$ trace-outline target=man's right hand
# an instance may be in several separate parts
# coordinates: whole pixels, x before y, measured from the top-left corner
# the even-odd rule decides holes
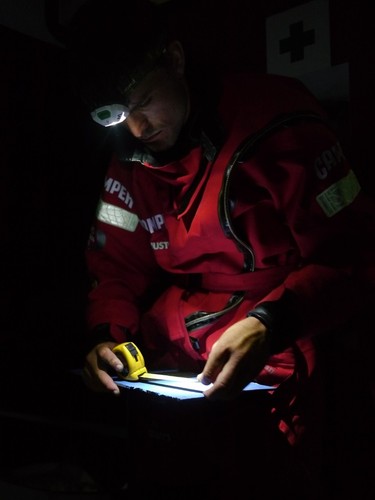
[[[112,350],[117,344],[113,342],[104,342],[97,345],[87,354],[83,371],[83,380],[87,387],[96,392],[111,392],[116,395],[120,394],[119,388],[108,373],[111,369],[119,373],[124,370],[124,366],[118,357],[114,354]]]

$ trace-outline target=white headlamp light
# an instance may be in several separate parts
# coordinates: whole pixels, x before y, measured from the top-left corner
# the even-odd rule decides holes
[[[103,126],[107,127],[116,125],[124,121],[128,117],[129,113],[129,109],[125,106],[121,104],[113,104],[100,107],[91,112],[91,116],[95,122]]]

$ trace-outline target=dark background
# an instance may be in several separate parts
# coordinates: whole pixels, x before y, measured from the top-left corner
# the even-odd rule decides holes
[[[109,146],[84,112],[72,93],[63,68],[64,50],[57,44],[3,25],[0,18],[0,212],[1,216],[0,297],[0,378],[1,404],[4,415],[15,408],[21,413],[38,410],[45,414],[50,404],[63,406],[64,394],[49,399],[55,387],[54,383],[67,369],[81,366],[83,352],[84,312],[87,285],[83,255],[90,224],[103,178]],[[266,49],[265,18],[305,2],[286,0],[259,1],[171,0],[162,6],[176,23],[180,35],[196,58],[220,71],[247,69],[266,72]],[[374,33],[369,1],[330,0],[332,65],[349,63],[350,95],[346,106],[335,116],[345,149],[366,190],[374,196],[375,180],[373,153],[374,89]],[[360,469],[364,463],[373,463],[373,400],[371,395],[369,354],[349,344],[338,349],[333,364],[337,384],[332,390],[332,419],[329,423],[338,433],[333,456],[336,461],[342,451],[340,467],[356,455],[358,480],[364,492],[367,487],[367,470]],[[348,391],[340,385],[340,378],[347,364],[352,364],[354,384]],[[352,419],[340,420],[343,413],[350,414]],[[351,461],[343,470],[353,470]]]

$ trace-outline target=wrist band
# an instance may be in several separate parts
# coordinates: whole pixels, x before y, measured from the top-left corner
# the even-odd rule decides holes
[[[270,341],[270,348],[271,354],[275,354],[281,352],[291,345],[297,337],[297,333],[300,327],[300,320],[297,310],[295,296],[290,292],[286,292],[280,300],[273,302],[269,301],[258,304],[256,307],[247,313],[247,317],[254,317],[260,321],[268,330]]]

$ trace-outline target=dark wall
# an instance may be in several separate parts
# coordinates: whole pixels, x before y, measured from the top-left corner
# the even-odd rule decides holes
[[[86,289],[86,279],[83,260],[83,252],[98,188],[101,183],[99,157],[90,146],[88,132],[90,125],[72,96],[64,74],[60,49],[5,28],[0,27],[0,56],[1,64],[0,93],[1,97],[0,134],[2,239],[1,249],[0,366],[8,365],[10,351],[31,360],[33,353],[39,352],[38,357],[45,360],[47,373],[49,357],[43,353],[54,352],[50,357],[56,361],[62,358],[74,363],[75,345],[79,349],[82,334],[83,312]]]

